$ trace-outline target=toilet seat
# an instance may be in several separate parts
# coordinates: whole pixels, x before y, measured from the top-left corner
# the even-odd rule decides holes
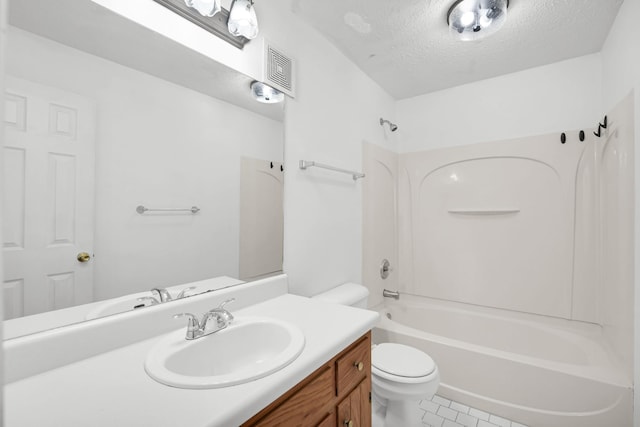
[[[412,347],[400,344],[392,343],[383,343],[376,346],[372,349],[372,372],[380,377],[401,382],[421,382],[427,380],[427,377],[436,371],[436,365],[432,358],[423,352]]]

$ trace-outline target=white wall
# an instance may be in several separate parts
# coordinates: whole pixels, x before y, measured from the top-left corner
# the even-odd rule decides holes
[[[379,117],[394,119],[394,100],[317,32],[305,25],[292,13],[280,14],[270,9],[261,11],[261,30],[266,37],[297,61],[297,95],[295,100],[287,99],[285,125],[285,207],[284,268],[288,275],[291,292],[303,295],[311,295],[347,281],[362,282],[362,179],[355,183],[350,176],[313,168],[302,172],[298,167],[299,160],[313,160],[352,170],[362,170],[362,142],[366,141],[389,148],[395,146],[392,137],[379,124]]]
[[[362,143],[366,141],[386,147],[395,147],[394,137],[378,125],[380,116],[394,121],[394,100],[323,37],[290,12],[290,1],[284,0],[255,4],[260,21],[260,35],[241,51],[231,49],[200,29],[195,30],[150,0],[131,2],[124,0],[96,0],[101,4],[245,74],[258,78],[262,75],[262,47],[265,39],[296,60],[296,100],[287,99],[285,126],[285,203],[284,269],[289,275],[291,292],[305,295],[315,294],[345,281],[361,281],[362,241],[362,206],[361,183],[354,183],[349,176],[314,169],[299,171],[298,160],[312,160],[359,171],[362,167]]]
[[[394,138],[378,125],[380,116],[394,121],[394,100],[322,36],[290,12],[290,0],[276,0],[268,4],[280,3],[276,8],[259,2],[256,6],[260,21],[260,35],[241,51],[230,49],[200,29],[195,30],[150,0],[131,2],[124,0],[97,0],[96,2],[109,8],[243,73],[258,78],[262,75],[262,47],[265,39],[296,60],[296,100],[287,99],[285,126],[285,206],[284,269],[289,274],[291,291],[304,295],[314,294],[346,281],[361,281],[362,239],[362,206],[361,183],[354,183],[348,175],[339,175],[315,169],[304,171],[298,169],[299,159],[314,160],[357,171],[362,168],[361,151],[363,141],[388,147],[394,147]]]
[[[640,0],[626,0],[621,7],[616,20],[603,47],[601,54],[603,59],[603,106],[606,112],[614,106],[633,89],[635,100],[635,150],[634,157],[635,165],[640,165],[640,149],[636,148],[640,145],[640,51],[637,44],[640,39],[640,28],[637,24],[637,20],[640,15]],[[640,176],[636,171],[635,186],[635,245],[634,260],[635,270],[634,275],[635,291],[634,295],[635,301],[634,341],[635,367],[634,384],[640,384],[640,332],[640,279],[637,273],[640,267]],[[640,394],[637,389],[634,396],[634,426],[640,426]]]
[[[22,31],[11,28],[7,74],[74,92],[95,100],[98,117],[98,129],[96,155],[96,177],[95,296],[97,300],[149,289],[155,286],[168,286],[223,275],[238,277],[239,231],[239,186],[241,155],[276,161],[282,161],[282,124],[196,92]],[[139,215],[134,210],[139,203],[149,207],[189,207],[196,205],[202,209],[197,215]]]
[[[452,88],[413,98],[397,101],[397,112],[401,153],[470,144],[479,142],[503,140],[592,127],[596,125],[601,115],[601,63],[599,54],[594,54]]]

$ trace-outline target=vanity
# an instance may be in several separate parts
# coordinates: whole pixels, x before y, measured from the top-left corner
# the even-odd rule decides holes
[[[371,425],[371,333],[368,332],[266,408],[247,421],[243,426],[297,425],[326,427],[345,426],[350,427]]]
[[[287,277],[280,275],[176,302],[118,315],[13,340],[4,347],[10,383],[5,386],[5,420],[8,427],[34,426],[195,426],[266,426],[271,425],[370,426],[370,352],[371,344],[370,331],[379,317],[376,312],[335,305],[287,293]],[[151,378],[145,370],[145,360],[162,339],[186,333],[186,319],[173,319],[174,314],[185,312],[200,314],[231,298],[237,299],[228,308],[237,320],[259,318],[297,326],[304,336],[304,347],[295,359],[277,371],[249,382],[217,388],[192,389],[167,386]],[[21,356],[35,354],[48,361],[42,370],[21,371]],[[198,339],[205,340],[215,337],[216,333]],[[74,361],[65,357],[73,352]],[[120,338],[110,336],[109,332],[117,334]]]

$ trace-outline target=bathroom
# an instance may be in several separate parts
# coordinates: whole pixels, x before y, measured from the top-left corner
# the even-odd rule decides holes
[[[393,95],[361,70],[357,64],[379,61],[383,70],[386,52],[396,48],[391,41],[385,51],[365,53],[372,58],[348,59],[355,54],[334,46],[335,40],[360,37],[351,27],[335,25],[335,39],[322,34],[327,27],[313,28],[308,22],[313,14],[330,19],[313,1],[256,1],[255,6],[260,22],[260,35],[240,50],[193,28],[165,25],[171,18],[156,19],[158,6],[150,0],[130,8],[125,1],[101,0],[96,3],[165,35],[199,53],[256,80],[262,76],[262,45],[267,40],[295,60],[295,97],[288,97],[277,121],[264,120],[264,126],[285,142],[280,154],[260,153],[249,157],[267,156],[284,165],[282,256],[282,271],[286,272],[289,292],[308,297],[341,283],[351,282],[367,284],[371,308],[383,304],[382,289],[398,290],[407,297],[418,293],[410,287],[408,248],[406,188],[399,178],[398,212],[394,212],[395,205],[373,198],[391,211],[384,231],[371,225],[369,188],[389,185],[366,161],[372,157],[388,159],[408,153],[455,148],[512,141],[515,145],[542,142],[554,150],[546,161],[558,161],[564,152],[580,146],[578,131],[586,131],[585,147],[596,147],[594,133],[607,114],[614,127],[614,109],[631,94],[631,105],[635,104],[640,83],[640,55],[634,43],[640,36],[635,22],[640,15],[639,0],[611,1],[613,14],[603,14],[582,2],[563,2],[564,8],[576,5],[608,22],[606,26],[584,30],[579,36],[559,30],[562,25],[553,20],[559,38],[583,49],[539,63],[527,62],[529,46],[524,45],[501,75],[486,75],[464,84],[450,84],[426,77],[435,87],[421,93]],[[162,257],[122,269],[126,256],[143,255],[151,245],[123,247],[105,292],[94,296],[101,299],[123,295],[126,282],[139,283],[132,293],[150,289],[144,279],[166,286],[217,276],[237,276],[237,271],[201,271],[203,264],[198,257],[185,266],[193,276],[177,277],[179,270],[158,268],[170,264]],[[615,271],[632,271],[627,287],[589,301],[612,303],[625,322],[616,336],[626,343],[623,358],[629,385],[634,383],[639,371],[634,364],[637,342],[633,313],[639,307],[632,265],[637,264],[634,240],[630,251],[622,252],[624,265]],[[527,24],[522,17],[556,6],[551,0],[530,9],[526,2],[513,0],[504,30],[470,47],[507,41],[510,21],[533,28],[540,23]],[[408,1],[410,11],[449,36],[445,18],[452,1]],[[298,165],[302,159],[368,174],[362,181],[314,167],[302,171]],[[594,243],[586,233],[582,242],[574,246],[583,252],[562,253],[565,258],[596,256]],[[178,196],[169,202],[181,207],[200,206],[204,218],[216,205]],[[139,198],[127,201],[126,212],[140,228],[149,226],[134,211],[137,204],[152,203]],[[96,213],[96,219],[120,216],[122,206],[102,204]],[[400,6],[377,3],[376,16],[395,16]],[[450,74],[470,74],[481,65],[481,57]],[[380,279],[380,262],[388,258],[393,269],[387,280]],[[126,181],[102,182],[111,191],[128,188]],[[589,281],[590,270],[585,270],[582,283],[592,283],[593,288],[579,288],[586,292],[597,292],[597,285]],[[161,177],[165,171],[159,168],[133,178]],[[346,1],[339,11],[340,18],[359,4]],[[589,229],[591,217],[583,216],[574,226]],[[164,206],[160,191],[148,195],[159,206]],[[378,121],[382,117],[399,126],[395,132]],[[238,248],[213,254],[216,260],[237,252]],[[633,215],[634,186],[630,189],[628,215]],[[490,409],[474,400],[459,399],[463,404]],[[189,258],[175,249],[160,256]],[[640,124],[640,114],[636,107],[631,123]],[[155,237],[148,227],[139,239]],[[179,222],[171,239],[180,238]],[[445,265],[440,267],[461,270],[461,265]],[[582,47],[581,37],[590,42],[592,47]],[[170,170],[171,178],[180,177],[180,171]],[[640,415],[634,415],[634,425],[640,426]],[[551,319],[567,317],[554,311]],[[106,260],[96,258],[96,270]],[[583,309],[599,313],[597,305]],[[454,50],[461,42],[447,41]],[[567,144],[560,143],[562,132],[566,134]],[[565,296],[563,309],[573,302]],[[428,10],[433,13],[426,18],[420,12]],[[459,204],[450,208],[475,208]],[[457,302],[470,303],[468,298],[459,298]],[[141,230],[127,229],[122,233],[134,233]],[[454,297],[434,294],[436,299]],[[176,216],[172,225],[185,218]],[[570,15],[552,19],[573,19]],[[499,207],[514,208],[508,202]],[[197,239],[197,233],[183,238]],[[625,235],[635,236],[632,228]],[[144,150],[136,155],[143,160]],[[231,2],[222,2],[228,10]],[[514,416],[512,420],[527,424]],[[517,307],[511,311],[527,311]]]

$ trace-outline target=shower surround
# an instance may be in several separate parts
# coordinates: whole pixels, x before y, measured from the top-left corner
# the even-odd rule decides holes
[[[559,133],[398,155],[369,144],[364,145],[365,182],[364,187],[364,278],[381,310],[392,304],[381,301],[382,288],[398,290],[419,306],[428,308],[421,317],[419,310],[411,309],[412,329],[423,333],[390,331],[407,316],[393,316],[394,323],[382,322],[377,335],[381,339],[409,343],[431,353],[442,370],[442,387],[439,393],[456,400],[496,411],[535,426],[547,425],[550,414],[557,413],[559,425],[591,425],[588,412],[613,414],[623,425],[630,425],[633,367],[633,97],[629,97],[608,115],[608,127],[599,138],[589,129],[581,142],[578,130],[568,133],[564,144]],[[544,372],[545,376],[529,375],[541,366],[550,366],[540,354],[550,351],[551,342],[529,332],[537,329],[512,327],[523,314],[529,323],[552,332],[566,327],[588,332],[588,341],[598,349],[579,352],[592,358],[597,354],[597,379],[584,369],[584,360],[570,357]],[[576,376],[575,385],[590,381],[589,396],[584,395],[585,406],[557,405],[538,397],[567,384],[563,369]],[[470,322],[450,325],[461,317],[433,315],[439,304],[455,304],[462,311],[484,310],[501,320],[501,326]],[[480,369],[487,353],[494,357],[488,365],[496,374],[461,376],[459,372]],[[382,280],[376,270],[383,256],[397,269],[388,280]],[[487,339],[464,339],[441,332],[469,328],[474,324],[480,329],[470,335]],[[491,378],[502,378],[505,371],[511,372],[503,388],[490,384]],[[528,341],[533,352],[512,349],[520,341]],[[402,296],[393,311],[406,314]],[[583,340],[581,336],[564,335],[566,341]],[[513,388],[527,393],[504,393],[497,391]],[[586,388],[568,386],[578,395]],[[450,350],[463,342],[464,352]]]

